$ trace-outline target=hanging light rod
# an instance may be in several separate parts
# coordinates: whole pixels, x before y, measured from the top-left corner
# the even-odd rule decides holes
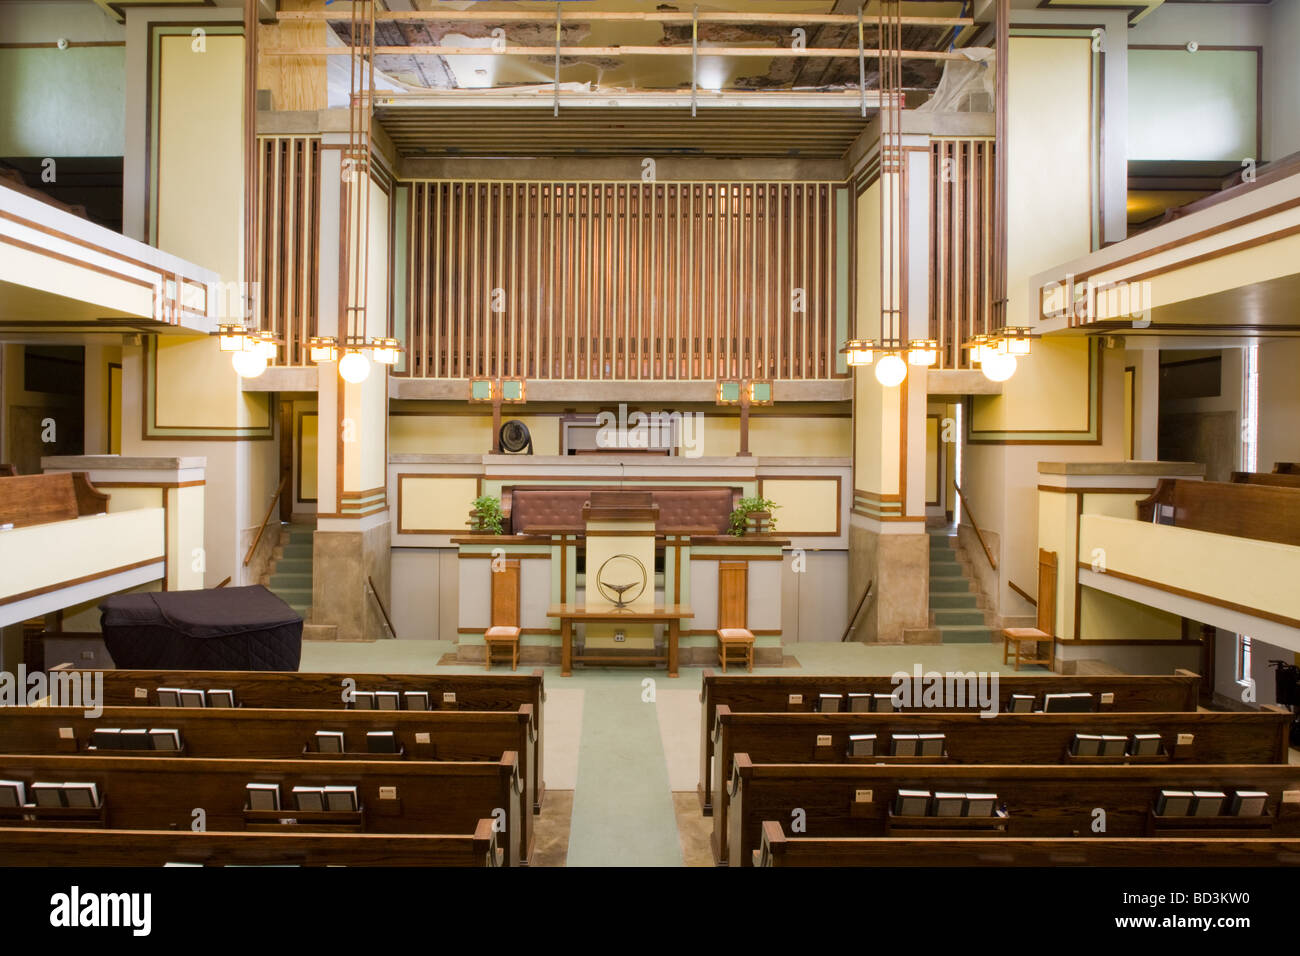
[[[421,45],[399,46],[385,45],[373,47],[373,54],[380,56],[466,56],[567,57],[598,56],[608,57],[631,56],[670,56],[692,57],[692,46],[638,46],[626,45],[604,46],[507,46],[499,49],[488,46],[435,46]],[[813,48],[726,46],[699,46],[698,55],[712,56],[770,58],[857,59],[860,55],[857,48]],[[338,47],[263,48],[261,54],[267,56],[349,56],[352,46],[347,45]],[[897,55],[906,60],[952,61],[967,61],[967,57],[961,52],[912,50],[902,50]],[[862,55],[877,58],[881,51],[867,47]]]

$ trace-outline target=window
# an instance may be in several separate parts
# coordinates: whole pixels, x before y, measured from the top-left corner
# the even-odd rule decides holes
[[[1236,635],[1237,644],[1236,665],[1236,679],[1239,684],[1247,685],[1253,682],[1252,653],[1252,638],[1244,635]]]
[[[1256,470],[1257,465],[1259,412],[1258,403],[1258,345],[1250,345],[1243,348],[1242,363],[1242,385],[1243,389],[1242,406],[1243,411],[1241,469],[1248,472]]]

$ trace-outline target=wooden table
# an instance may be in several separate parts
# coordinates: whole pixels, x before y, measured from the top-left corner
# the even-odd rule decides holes
[[[666,663],[669,677],[678,677],[678,648],[681,621],[695,616],[690,606],[678,604],[639,608],[591,607],[567,604],[549,606],[547,616],[560,619],[562,638],[562,677],[571,676],[573,662],[625,662]],[[642,622],[667,623],[668,655],[595,655],[585,654],[575,657],[572,651],[574,622]]]

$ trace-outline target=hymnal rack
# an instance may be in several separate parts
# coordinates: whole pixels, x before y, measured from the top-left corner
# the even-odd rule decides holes
[[[107,828],[106,801],[102,796],[97,807],[43,807],[32,805],[27,805],[20,807],[0,807],[0,826],[9,827],[56,827],[79,828]]]
[[[264,810],[254,810],[244,806],[243,815],[246,830],[267,831],[301,830],[327,832],[365,832],[365,809],[363,805],[354,811],[282,809]]]
[[[997,810],[993,815],[973,817],[961,816],[909,815],[897,815],[891,808],[885,822],[886,835],[934,836],[980,836],[992,833],[1006,833],[1010,816],[1005,810]]]

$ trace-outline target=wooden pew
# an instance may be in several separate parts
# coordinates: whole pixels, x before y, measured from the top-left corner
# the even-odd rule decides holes
[[[704,669],[701,690],[702,713],[700,739],[701,769],[697,792],[705,815],[712,814],[713,727],[718,704],[727,704],[733,712],[814,712],[819,693],[890,693],[895,689],[890,675],[847,676],[841,675],[720,675]],[[1170,675],[1134,675],[1066,676],[1051,674],[1001,674],[999,682],[999,711],[1009,710],[1008,702],[1013,694],[1032,694],[1040,705],[1044,693],[1093,692],[1099,711],[1146,712],[1196,712],[1199,694],[1200,676],[1181,668]],[[979,708],[973,705],[960,710],[974,711]]]
[[[806,837],[785,835],[780,821],[764,821],[757,865],[775,867],[1035,867],[1078,866],[1111,867],[1255,867],[1294,866],[1300,864],[1300,839],[1245,839],[1151,838],[967,838],[956,840],[937,838]]]
[[[1300,544],[1300,491],[1293,487],[1277,487],[1268,485],[1160,479],[1152,495],[1136,504],[1138,520],[1153,521],[1158,509],[1162,512],[1172,509],[1172,519],[1165,517],[1160,522],[1187,529],[1294,545]]]
[[[80,516],[106,512],[109,495],[98,491],[90,482],[86,472],[0,477],[0,525],[12,524],[14,528],[74,519]]]
[[[164,757],[0,755],[0,779],[56,783],[89,782],[98,786],[103,803],[96,809],[50,808],[0,809],[0,827],[59,827],[145,830],[190,829],[201,809],[207,832],[241,831],[412,834],[471,833],[483,817],[498,820],[504,865],[520,865],[518,795],[523,789],[516,752],[507,752],[494,761],[255,760]],[[361,809],[355,812],[291,810],[293,786],[349,785],[358,787]],[[279,784],[283,810],[247,810],[247,783]]]
[[[343,710],[348,707],[342,699],[346,680],[355,691],[427,691],[431,707],[441,711],[515,711],[523,704],[531,705],[534,718],[534,737],[529,762],[533,779],[534,812],[539,814],[545,791],[542,766],[545,692],[541,668],[526,674],[366,674],[252,671],[103,670],[105,706],[140,706],[157,704],[156,688],[232,689],[238,706],[250,708]],[[61,666],[54,670],[78,670]]]
[[[729,780],[734,753],[745,752],[754,763],[1009,764],[1117,765],[1122,764],[1287,764],[1289,751],[1288,736],[1293,715],[1283,707],[1270,705],[1256,712],[1226,713],[1184,713],[1000,714],[989,719],[972,713],[831,713],[825,714],[733,713],[727,704],[716,708],[713,779]],[[1135,733],[1159,733],[1163,752],[1157,756],[1077,757],[1068,752],[1077,733],[1128,736]],[[941,758],[889,757],[889,737],[895,733],[944,733],[946,754]],[[717,864],[727,861],[728,789],[724,787],[714,796],[712,847]],[[857,758],[847,757],[850,734],[877,734],[876,756]],[[1177,746],[1179,734],[1194,734],[1192,744]]]
[[[120,830],[53,828],[0,828],[0,866],[157,867],[170,863],[195,864],[207,866],[286,866],[498,867],[503,853],[498,847],[491,818],[479,819],[473,831],[465,834],[349,834],[253,832],[222,833],[181,830]]]
[[[802,811],[809,836],[913,837],[1091,837],[1097,808],[1105,812],[1106,838],[1153,836],[1236,838],[1300,837],[1300,766],[1262,765],[1068,766],[800,764],[754,764],[744,752],[736,755],[730,790],[728,865],[751,867],[764,820],[790,821],[795,811]],[[1231,792],[1237,790],[1265,791],[1269,796],[1264,817],[1171,818],[1154,816],[1153,810],[1159,789],[1191,790],[1209,788]],[[898,789],[995,794],[1008,813],[1005,817],[896,817],[891,810]]]
[[[1279,473],[1245,472],[1232,472],[1230,481],[1234,483],[1264,485],[1278,487],[1300,488],[1300,472],[1296,473],[1285,472]]]
[[[510,712],[472,711],[418,712],[211,708],[107,707],[98,719],[88,719],[83,708],[8,708],[0,722],[0,753],[83,753],[104,756],[148,756],[150,751],[107,751],[91,749],[91,733],[96,728],[165,728],[180,731],[185,758],[237,758],[250,759],[379,760],[392,759],[468,761],[495,760],[506,750],[519,753],[522,788],[519,798],[519,857],[524,864],[529,860],[534,834],[532,778],[529,767],[535,723],[530,703]],[[402,754],[372,754],[365,750],[367,732],[392,731]],[[319,730],[343,731],[348,753],[317,753],[313,735]]]

